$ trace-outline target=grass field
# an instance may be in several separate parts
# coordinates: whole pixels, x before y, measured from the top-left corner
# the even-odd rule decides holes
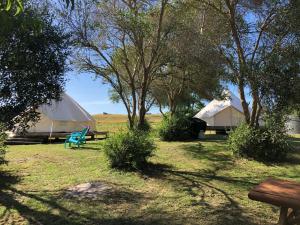
[[[96,114],[98,115],[94,115],[95,120],[96,118],[97,124],[97,130],[100,131],[105,131],[114,132],[119,131],[117,130],[127,129],[127,116],[122,114],[110,114],[106,115],[100,114]],[[151,126],[155,128],[158,125],[162,118],[161,115],[153,114],[149,115],[147,115],[146,118],[149,122]]]
[[[250,160],[234,159],[227,149],[225,140],[216,139],[212,136],[206,140],[190,142],[162,142],[156,139],[157,149],[155,156],[151,158],[151,167],[145,173],[110,170],[101,148],[102,141],[89,142],[86,146],[80,149],[64,149],[62,144],[15,146],[9,146],[6,158],[9,164],[0,166],[0,224],[7,225],[31,224],[76,225],[96,224],[127,225],[169,224],[235,225],[273,224],[277,222],[278,214],[278,208],[249,200],[247,194],[252,187],[269,176],[300,181],[300,135],[290,139],[296,149],[295,153],[289,155],[287,162],[273,165],[267,165]],[[66,196],[66,190],[74,185],[98,180],[111,189],[101,193],[97,199]],[[101,116],[100,121],[108,127],[115,127],[111,121],[116,121],[119,117],[117,124],[125,123],[119,115],[112,118]]]

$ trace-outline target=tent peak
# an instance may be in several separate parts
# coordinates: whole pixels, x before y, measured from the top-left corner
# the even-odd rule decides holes
[[[213,100],[200,111],[194,117],[202,119],[203,118],[208,118],[212,117],[218,113],[226,108],[231,107],[235,108],[237,110],[242,113],[243,113],[243,110],[240,99],[232,92],[229,90],[224,90],[222,93],[222,95],[226,98],[224,99],[219,100],[215,99]]]

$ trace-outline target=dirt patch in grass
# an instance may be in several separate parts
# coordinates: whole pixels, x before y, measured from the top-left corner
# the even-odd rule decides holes
[[[113,206],[118,205],[120,206],[134,203],[136,204],[148,198],[142,193],[136,192],[122,186],[118,186],[114,184],[101,181],[94,181],[92,182],[84,183],[73,186],[65,190],[63,194],[64,198],[72,200],[79,201],[89,202],[94,201],[99,203],[103,203],[108,206],[108,205]]]
[[[114,188],[111,186],[103,182],[97,181],[95,182],[91,182],[79,184],[75,186],[73,186],[67,189],[65,193],[65,197],[70,198],[89,199],[97,200],[98,199],[104,195],[106,195],[113,191]]]

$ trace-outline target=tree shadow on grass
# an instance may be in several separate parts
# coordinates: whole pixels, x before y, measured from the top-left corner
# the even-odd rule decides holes
[[[87,140],[87,143],[78,147],[75,145],[71,145],[71,147],[70,148],[68,144],[66,150],[94,150],[99,151],[101,150],[101,146],[100,142],[96,141],[91,141]],[[64,148],[64,140],[60,141],[58,141],[50,142],[46,144],[42,144],[45,145],[52,145],[56,146],[60,148]]]
[[[58,191],[45,191],[33,190],[25,191],[17,189],[14,185],[22,179],[7,172],[0,174],[1,183],[0,184],[0,224],[6,225],[20,223],[52,225],[75,225],[98,224],[107,224],[111,225],[124,224],[140,225],[161,224],[168,224],[173,217],[167,213],[161,212],[157,215],[151,215],[145,218],[143,215],[131,214],[130,212],[139,210],[142,206],[144,201],[149,201],[148,197],[143,194],[121,187],[113,190],[105,194],[96,200],[87,198],[65,198],[64,190]]]
[[[157,178],[161,178],[165,176],[165,171],[171,170],[175,168],[170,164],[156,163],[152,162],[148,162],[145,168],[141,171],[138,172],[140,172],[140,176],[144,177],[146,179],[149,177]]]
[[[204,147],[201,143],[201,142],[196,145],[195,144],[191,145],[183,145],[182,148],[189,154],[194,158],[201,160],[205,159],[217,164],[221,167],[227,168],[229,164],[230,165],[233,166],[234,164],[234,156],[231,155],[231,152],[226,153],[224,149],[224,145],[214,141],[211,141],[216,144],[212,146]],[[293,142],[293,146],[295,147],[292,151],[288,153],[287,157],[283,160],[278,162],[276,162],[258,161],[268,166],[282,166],[299,165],[300,163],[300,138],[291,138],[291,140],[296,139],[299,141],[299,144],[298,149]],[[254,160],[255,159],[247,158],[250,160]],[[202,141],[205,142],[207,141]]]
[[[20,177],[13,174],[12,172],[8,171],[0,171],[0,191],[9,187],[19,182],[20,181]]]
[[[296,166],[300,164],[300,145],[298,148],[296,147],[293,148],[288,151],[286,157],[279,159],[277,160],[279,161],[271,162],[262,160],[252,159],[254,158],[250,158],[244,157],[247,158],[249,160],[251,160],[259,162],[264,164],[264,165],[272,167],[277,166],[283,166],[285,167]],[[296,177],[298,177],[297,175]]]
[[[203,160],[203,159],[220,164],[220,163],[224,166],[232,165],[233,164],[233,160],[232,156],[228,153],[224,153],[224,146],[222,145],[215,145],[212,147],[205,147],[200,143],[196,144],[198,145],[192,144],[194,145],[183,145],[182,147],[184,151],[192,157],[196,159]]]
[[[199,140],[202,142],[215,142],[213,143],[218,142],[216,143],[220,142],[222,143],[224,142],[228,139],[228,135],[223,135],[211,134],[207,134]]]
[[[286,165],[290,164],[299,165],[300,163],[300,138],[292,137],[290,137],[290,142],[293,148],[293,150],[292,152],[288,154],[287,158],[283,164]]]
[[[76,190],[74,191],[68,189],[66,190],[62,190],[60,194],[57,198],[60,199],[69,200],[75,202],[89,204],[91,201],[96,204],[103,204],[113,206],[113,205],[128,204],[137,204],[141,201],[148,200],[148,197],[144,196],[142,193],[130,190],[126,187],[110,183],[98,181],[89,182],[92,186],[93,190],[90,189],[85,191]]]
[[[232,177],[218,176],[217,171],[207,170],[203,170],[194,172],[190,171],[185,171],[170,169],[165,169],[160,177],[156,175],[156,178],[161,178],[171,184],[176,190],[180,192],[182,191],[188,194],[192,199],[190,207],[195,206],[201,206],[201,211],[204,211],[209,221],[204,224],[226,224],[231,225],[235,224],[238,225],[242,224],[249,225],[253,225],[257,223],[253,220],[258,216],[248,212],[238,204],[240,203],[224,190],[223,185],[233,185],[246,190],[257,184],[258,183],[250,181],[245,177]],[[221,187],[215,183],[224,183]],[[265,214],[261,213],[261,218],[263,218]]]
[[[264,218],[263,212],[258,214],[262,217],[257,217],[257,214],[252,214],[240,205],[236,199],[239,198],[227,193],[231,186],[238,190],[242,190],[245,195],[241,197],[246,199],[248,190],[259,183],[261,177],[251,176],[252,177],[238,176],[223,176],[218,174],[221,171],[231,170],[235,165],[234,160],[230,154],[224,153],[224,146],[214,146],[214,149],[204,148],[201,144],[197,145],[193,144],[194,145],[183,145],[182,147],[191,158],[199,159],[199,163],[204,162],[201,160],[206,160],[210,162],[210,169],[192,170],[179,170],[171,166],[161,165],[152,173],[148,173],[147,175],[164,181],[171,184],[177,191],[187,193],[191,199],[191,205],[196,206],[200,206],[207,216],[208,220],[205,224],[210,224],[215,225],[219,224],[238,225],[243,224],[248,225],[252,225],[256,224],[255,218]]]
[[[98,147],[84,146],[80,146],[79,148],[74,146],[70,147],[71,148],[68,147],[67,149],[76,151],[76,150],[80,151],[81,150],[88,150],[101,151],[101,147],[100,146]]]

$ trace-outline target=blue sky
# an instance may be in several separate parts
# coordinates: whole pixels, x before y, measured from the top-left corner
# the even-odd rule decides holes
[[[75,70],[68,73],[67,76],[66,92],[91,114],[97,114],[105,112],[113,114],[123,114],[127,113],[125,108],[122,103],[112,103],[109,98],[108,92],[110,88],[109,89],[109,85],[104,85],[100,79],[94,79],[93,75],[85,73],[79,73]],[[159,113],[159,111],[156,107],[151,110],[152,113]]]
[[[90,113],[95,114],[106,112],[111,113],[125,113],[125,109],[122,104],[114,104],[110,102],[108,94],[109,86],[102,84],[101,79],[94,79],[94,75],[83,73],[77,73],[75,69],[74,71],[68,73],[67,77],[68,80],[66,86],[66,92]]]
[[[102,83],[101,79],[97,79],[95,80],[93,75],[85,73],[79,73],[75,70],[67,74],[68,80],[66,86],[66,92],[91,114],[101,114],[105,112],[113,114],[125,114],[126,110],[122,103],[112,103],[109,98],[108,92],[109,90],[109,86]],[[237,88],[232,85],[227,86],[232,92],[238,96]],[[159,110],[156,108],[154,108],[149,112],[154,113],[159,113]]]

